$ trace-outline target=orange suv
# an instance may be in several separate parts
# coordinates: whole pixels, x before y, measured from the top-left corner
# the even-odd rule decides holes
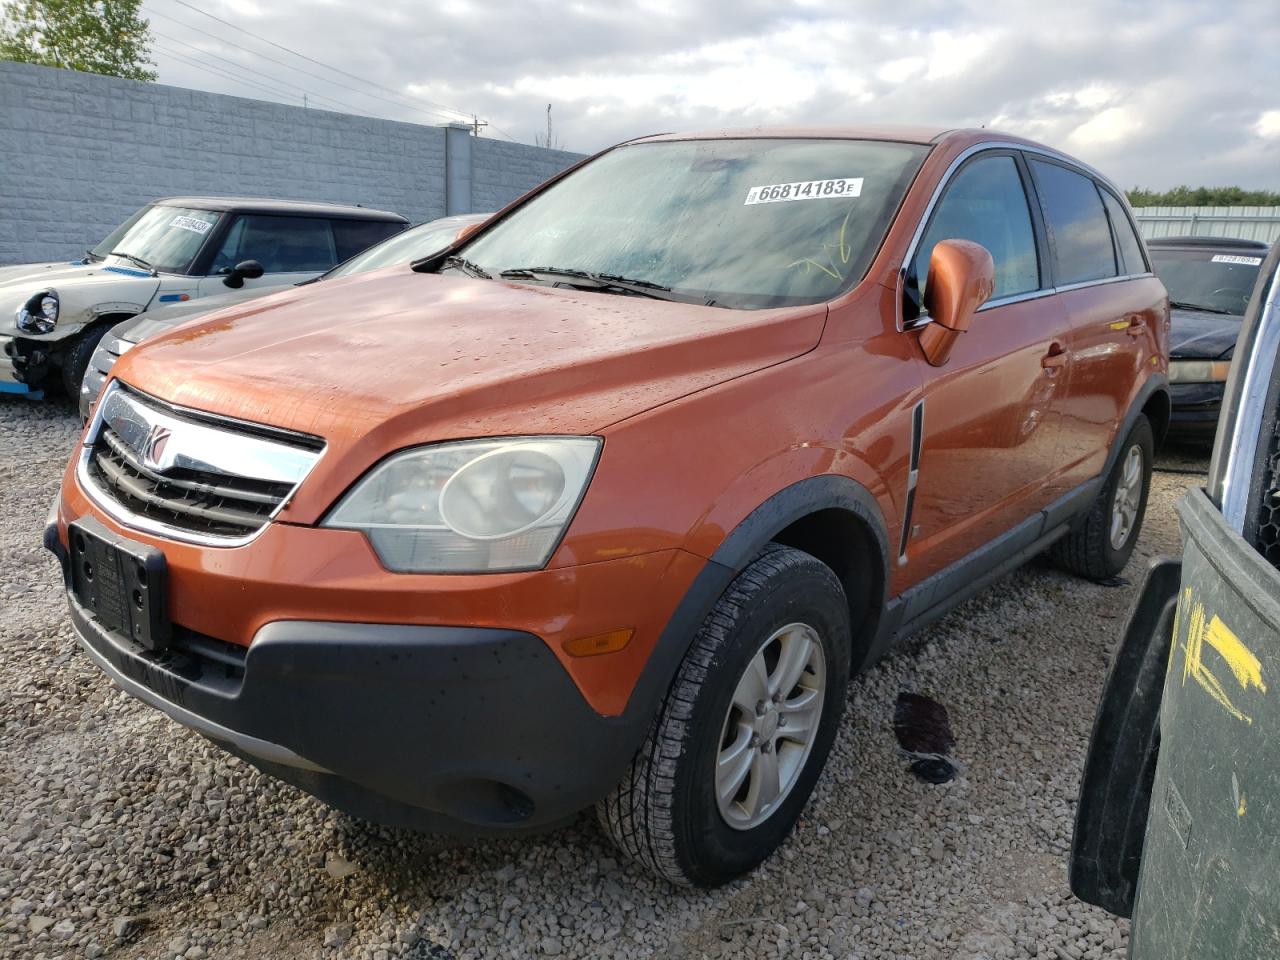
[[[594,805],[604,829],[629,856],[672,881],[713,886],[754,867],[788,835],[821,772],[841,719],[848,677],[1002,573],[1047,548],[1079,574],[1104,579],[1124,567],[1141,527],[1155,441],[1168,425],[1167,304],[1119,191],[1098,173],[1052,149],[991,132],[858,127],[653,136],[604,151],[525,196],[443,254],[415,264],[294,290],[209,315],[128,352],[115,367],[68,468],[45,537],[64,567],[71,617],[85,652],[120,686],[258,766],[357,816],[421,829],[499,832],[548,827]]]

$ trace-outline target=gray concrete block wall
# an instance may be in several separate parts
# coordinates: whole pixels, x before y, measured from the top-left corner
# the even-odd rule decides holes
[[[442,128],[343,114],[0,60],[0,264],[75,258],[149,200],[168,195],[238,195],[351,203],[395,211],[415,222],[445,215],[445,133]],[[483,139],[476,140],[473,209],[495,209],[577,159],[578,155]]]
[[[473,143],[473,175],[471,188],[473,209],[477,211],[492,211],[500,208],[527,190],[582,159],[582,155],[563,151],[534,148],[510,142],[479,137]]]

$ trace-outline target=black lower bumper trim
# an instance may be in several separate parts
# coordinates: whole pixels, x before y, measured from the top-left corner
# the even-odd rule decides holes
[[[544,829],[562,822],[604,796],[621,777],[650,718],[642,710],[617,718],[602,717],[591,708],[547,645],[539,637],[507,629],[288,621],[264,625],[249,648],[239,684],[215,683],[217,664],[208,675],[104,629],[68,590],[72,626],[92,659],[123,688],[249,761],[351,813],[390,824],[454,832],[486,833]],[[67,566],[52,513],[44,542]]]

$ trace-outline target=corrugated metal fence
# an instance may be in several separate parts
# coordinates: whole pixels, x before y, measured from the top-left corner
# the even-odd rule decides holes
[[[1280,239],[1280,207],[1239,206],[1235,207],[1213,206],[1187,207],[1159,206],[1134,208],[1134,212],[1144,238],[1148,239],[1167,236],[1196,235],[1227,237],[1257,240],[1272,243]]]

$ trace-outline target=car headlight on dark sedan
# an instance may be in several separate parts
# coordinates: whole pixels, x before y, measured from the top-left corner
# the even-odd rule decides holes
[[[1221,383],[1227,380],[1230,369],[1230,361],[1192,360],[1172,360],[1169,365],[1169,383]]]
[[[537,436],[454,442],[415,448],[395,455],[373,469],[348,492],[323,522],[324,526],[363,531],[386,568],[397,572],[440,573],[529,570],[544,567],[571,520],[590,479],[602,442],[596,437]]]
[[[51,290],[40,292],[34,295],[17,311],[16,322],[18,329],[31,334],[45,334],[51,332],[56,325],[60,310],[60,303],[57,292]]]

